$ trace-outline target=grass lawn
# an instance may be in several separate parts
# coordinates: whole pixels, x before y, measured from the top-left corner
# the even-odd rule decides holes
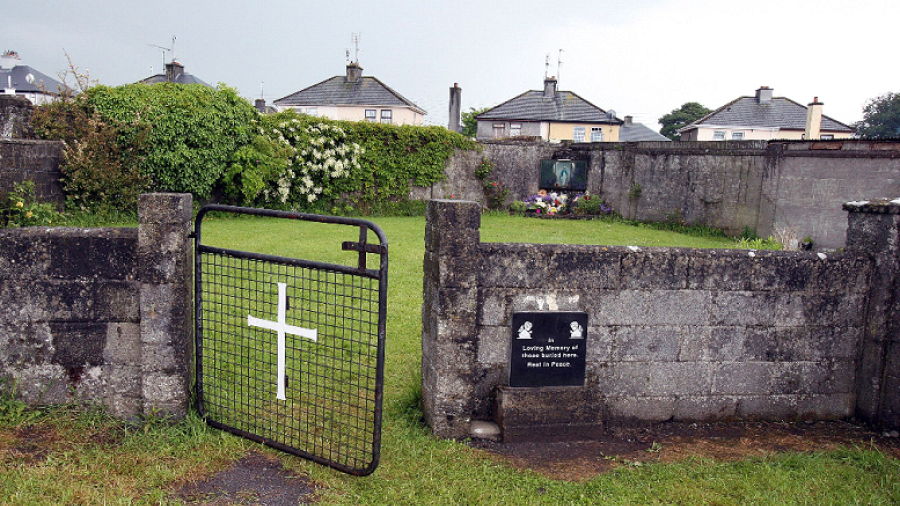
[[[30,410],[8,397],[0,397],[0,504],[180,504],[170,496],[174,486],[205,476],[228,465],[251,448],[280,457],[288,468],[308,477],[319,486],[319,504],[462,504],[604,504],[619,505],[672,504],[900,504],[900,462],[872,448],[847,448],[829,452],[776,454],[729,463],[693,457],[676,463],[651,463],[638,467],[622,466],[588,481],[564,482],[512,467],[494,455],[468,447],[465,443],[434,439],[420,422],[419,389],[424,218],[418,217],[374,218],[389,240],[390,260],[383,439],[380,468],[370,477],[355,478],[206,427],[195,415],[173,426],[156,419],[137,427],[109,419],[101,413],[65,408]],[[483,219],[482,242],[532,242],[717,248],[734,247],[734,240],[721,237],[697,237],[603,221],[557,221],[490,215]],[[203,224],[204,243],[328,261],[352,262],[353,255],[340,252],[340,241],[349,239],[325,232],[322,226],[283,220],[241,219],[213,219]]]

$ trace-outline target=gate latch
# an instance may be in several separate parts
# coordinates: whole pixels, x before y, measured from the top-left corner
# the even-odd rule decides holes
[[[386,247],[380,244],[364,243],[348,241],[342,242],[342,251],[354,251],[362,253],[369,253],[383,255],[386,253]]]

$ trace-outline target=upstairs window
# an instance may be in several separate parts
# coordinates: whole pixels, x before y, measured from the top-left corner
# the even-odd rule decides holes
[[[522,135],[521,134],[521,124],[519,123],[511,123],[510,126],[510,136],[514,137]]]
[[[820,135],[820,140],[834,140],[834,135],[832,134],[824,134]]]
[[[744,132],[732,132],[732,140],[743,140],[744,138]]]
[[[725,140],[725,132],[723,131],[714,131],[713,136],[713,140]]]
[[[308,107],[307,110],[306,114],[310,116],[318,116],[318,112],[317,107]]]
[[[590,142],[603,142],[603,133],[601,127],[591,127],[591,135]]]
[[[493,126],[493,138],[499,139],[505,136],[505,123],[494,123]]]
[[[375,122],[377,119],[377,111],[374,109],[366,109],[365,112],[365,120],[368,121]]]
[[[381,123],[387,124],[391,124],[392,122],[392,110],[387,109],[389,110],[381,110]]]
[[[585,142],[585,127],[581,126],[575,126],[573,132],[573,142]]]

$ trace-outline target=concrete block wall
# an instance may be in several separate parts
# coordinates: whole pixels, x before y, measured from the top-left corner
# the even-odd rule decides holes
[[[0,230],[0,375],[6,388],[12,388],[23,400],[37,404],[92,402],[105,406],[114,417],[133,418],[150,413],[183,417],[187,412],[190,394],[192,339],[192,272],[190,234],[192,202],[190,195],[154,194],[139,197],[139,228],[74,229],[70,228],[29,228]]]
[[[886,384],[894,380],[890,351],[883,345],[861,359],[864,342],[884,342],[885,338],[867,337],[871,287],[879,253],[866,245],[839,253],[816,253],[483,243],[479,242],[480,205],[472,202],[432,201],[428,204],[423,313],[423,402],[426,420],[438,437],[467,437],[470,421],[495,419],[515,430],[516,424],[545,431],[628,421],[655,422],[667,420],[841,418],[857,415],[861,388],[872,379],[859,376],[878,363]],[[589,321],[585,387],[557,387],[554,399],[577,399],[577,408],[545,409],[547,390],[508,388],[512,313],[522,311],[586,311]],[[881,395],[872,422],[894,424],[883,414],[886,404]]]

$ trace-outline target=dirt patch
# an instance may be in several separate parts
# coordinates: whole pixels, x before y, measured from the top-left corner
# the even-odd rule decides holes
[[[190,505],[208,506],[234,506],[238,505],[269,506],[293,506],[313,503],[315,489],[305,478],[295,475],[284,470],[280,461],[252,451],[224,470],[200,481],[184,485],[176,491],[175,495]]]
[[[51,452],[51,446],[56,444],[59,438],[56,432],[46,427],[24,426],[15,429],[9,444],[0,444],[0,461],[11,464],[34,465],[44,462],[49,456]]]
[[[900,460],[900,439],[895,432],[875,431],[863,426],[841,421],[799,423],[755,422],[677,423],[672,422],[638,428],[622,427],[610,428],[598,439],[592,441],[548,443],[495,443],[484,441],[473,441],[473,446],[498,455],[517,467],[530,469],[551,478],[576,481],[588,479],[622,465],[639,465],[650,462],[674,462],[690,457],[702,457],[725,461],[730,461],[782,452],[799,452],[829,450],[845,447],[873,448]]]

